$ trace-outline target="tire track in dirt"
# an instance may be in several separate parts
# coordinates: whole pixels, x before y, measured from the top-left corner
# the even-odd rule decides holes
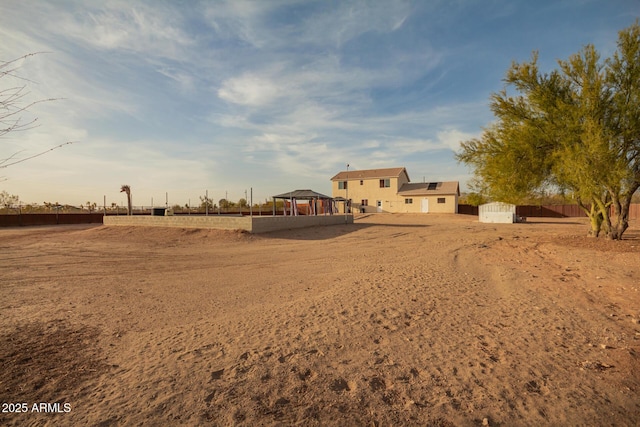
[[[277,425],[302,423],[306,425],[480,425],[485,418],[491,425],[606,424],[613,420],[631,425],[640,409],[634,395],[638,391],[637,358],[632,354],[635,323],[618,318],[635,303],[613,305],[594,296],[595,306],[576,304],[576,285],[594,273],[567,263],[557,248],[548,246],[554,233],[534,224],[501,228],[447,216],[373,216],[366,218],[346,235],[329,227],[306,234],[281,232],[253,239],[235,235],[220,248],[201,232],[186,236],[181,230],[154,232],[160,241],[164,232],[176,246],[156,249],[147,260],[130,259],[125,273],[108,271],[106,263],[97,265],[96,275],[105,275],[99,286],[86,285],[87,276],[69,277],[67,294],[55,294],[56,300],[40,312],[20,308],[39,299],[24,281],[21,307],[8,307],[14,320],[27,315],[46,319],[71,302],[76,308],[65,316],[79,324],[98,325],[102,334],[96,339],[110,367],[108,372],[85,380],[81,387],[89,392],[75,402],[79,409],[63,420],[78,424],[138,424]],[[93,254],[132,251],[141,246],[139,230],[118,230],[113,237],[105,228],[58,236],[53,242],[71,250],[68,259],[81,261],[78,242],[88,245]],[[595,309],[599,303],[620,314],[612,320]],[[169,269],[163,269],[168,257],[174,257]],[[91,243],[98,233],[106,242]],[[80,273],[90,273],[91,267],[83,264]],[[53,272],[74,271],[68,265]],[[53,288],[63,286],[63,280],[54,281]],[[118,265],[127,257],[113,256]],[[571,254],[572,263],[582,256]]]

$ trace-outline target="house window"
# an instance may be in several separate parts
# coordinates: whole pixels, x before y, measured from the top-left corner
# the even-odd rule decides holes
[[[368,206],[368,199],[365,199],[361,200],[361,205],[364,206]]]
[[[363,185],[363,180],[360,180],[360,185]]]
[[[347,189],[347,181],[339,181],[338,186],[339,189]]]
[[[436,190],[437,186],[437,182],[431,182],[433,183],[429,183],[428,186],[427,190]]]
[[[438,204],[442,204],[446,203],[446,199],[444,198],[438,198],[437,201]]]
[[[380,188],[386,188],[390,187],[390,179],[380,179],[379,184],[380,182]]]
[[[411,204],[413,203],[413,199],[411,198],[405,198],[405,204]]]

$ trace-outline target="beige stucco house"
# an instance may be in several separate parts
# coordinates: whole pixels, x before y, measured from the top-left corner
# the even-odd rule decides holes
[[[457,181],[437,182],[411,183],[407,172],[404,167],[393,168],[345,171],[340,172],[331,178],[332,184],[332,197],[350,200],[352,212],[430,213],[458,213],[459,184]]]

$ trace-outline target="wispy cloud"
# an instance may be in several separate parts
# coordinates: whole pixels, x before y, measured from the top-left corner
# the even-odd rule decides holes
[[[387,33],[399,30],[411,12],[411,2],[403,1],[373,2],[360,1],[338,3],[336,8],[327,9],[315,14],[304,22],[302,29],[301,40],[310,45],[328,42],[337,47],[341,47],[350,41],[370,32]]]
[[[475,5],[464,2],[394,0],[379,2],[352,0],[333,2],[298,0],[239,1],[235,0],[181,2],[140,0],[132,3],[126,0],[41,2],[6,0],[0,3],[1,59],[12,59],[31,52],[52,52],[28,59],[23,68],[33,99],[59,98],[63,100],[38,105],[32,112],[42,125],[36,129],[0,142],[0,159],[22,149],[30,153],[54,143],[77,140],[82,142],[8,172],[4,187],[26,199],[44,199],[49,192],[83,202],[95,193],[119,197],[117,187],[126,182],[136,189],[136,197],[145,200],[169,188],[185,199],[196,199],[201,189],[238,194],[254,184],[257,199],[301,185],[329,193],[329,178],[348,163],[357,168],[407,166],[412,174],[436,178],[466,177],[466,171],[452,158],[461,141],[476,137],[492,117],[486,103],[490,93],[500,88],[502,75],[513,59],[527,59],[533,46],[553,60],[579,49],[590,33],[597,32],[597,42],[608,46],[640,10],[631,3],[614,12],[594,1],[577,10],[548,1],[533,6],[500,0]]]
[[[76,4],[71,13],[58,12],[54,14],[56,19],[49,22],[47,30],[58,37],[65,38],[80,46],[86,46],[92,48],[133,52],[144,57],[150,56],[178,60],[184,58],[184,53],[194,42],[183,29],[186,24],[181,14],[175,13],[175,9],[161,2],[150,4],[121,1],[112,1],[102,4],[97,4],[92,8],[85,2]]]
[[[222,99],[235,104],[256,107],[265,106],[274,102],[279,98],[279,90],[277,86],[267,79],[254,75],[246,74],[242,76],[231,78],[223,82],[222,86],[218,91],[218,96]]]

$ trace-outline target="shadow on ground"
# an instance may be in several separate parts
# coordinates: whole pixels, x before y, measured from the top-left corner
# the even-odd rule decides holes
[[[326,226],[321,226],[275,231],[267,233],[263,233],[256,235],[265,238],[281,239],[302,240],[326,240],[348,235],[357,232],[365,230],[372,227],[382,227],[402,229],[420,229],[430,226],[422,224],[399,224],[377,223],[355,223],[349,224]]]

